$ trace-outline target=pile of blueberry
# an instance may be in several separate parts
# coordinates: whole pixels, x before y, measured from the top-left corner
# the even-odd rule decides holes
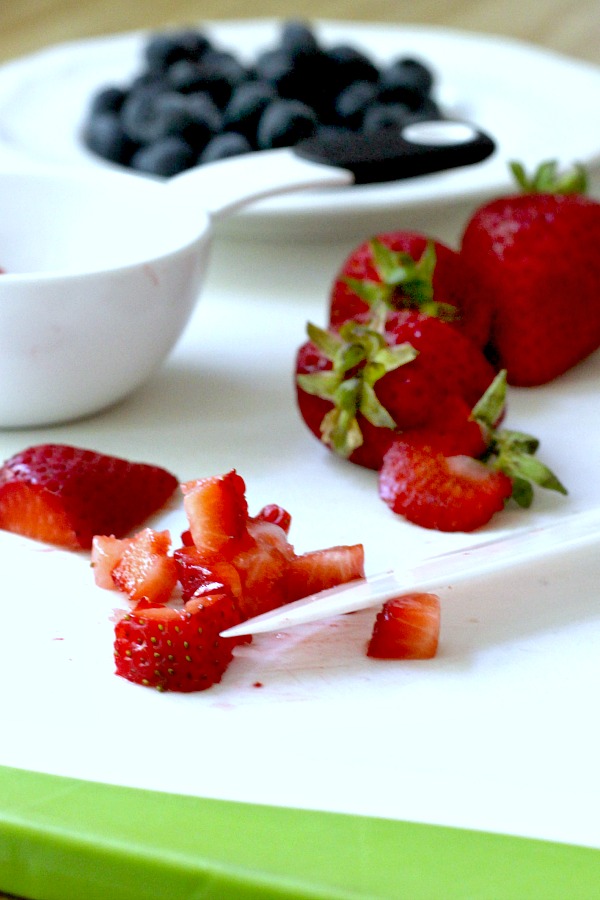
[[[330,130],[369,133],[400,127],[414,120],[440,118],[442,113],[432,97],[433,77],[430,67],[418,60],[403,56],[382,67],[350,44],[322,47],[311,26],[298,20],[283,23],[277,45],[260,53],[251,66],[243,65],[235,55],[218,48],[199,30],[189,29],[150,36],[144,50],[144,70],[128,87],[106,86],[92,98],[82,133],[83,142],[92,152],[108,160],[156,176],[171,176],[195,165],[256,150],[291,146],[303,139]]]

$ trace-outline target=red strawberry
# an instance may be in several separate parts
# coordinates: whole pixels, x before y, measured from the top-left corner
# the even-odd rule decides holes
[[[364,545],[359,545],[333,547],[309,552],[295,557],[291,560],[286,577],[286,600],[290,602],[337,585],[365,577],[364,568]]]
[[[347,320],[367,317],[377,304],[382,304],[391,311],[411,309],[451,321],[479,346],[483,346],[488,339],[490,322],[490,308],[486,297],[463,291],[463,276],[458,254],[443,243],[414,232],[396,231],[381,234],[355,248],[345,261],[337,275],[331,291],[330,304],[330,326],[337,329]]]
[[[358,464],[375,469],[380,467],[385,453],[397,433],[428,425],[433,420],[441,420],[446,396],[458,395],[471,407],[480,397],[493,379],[494,371],[481,352],[470,340],[443,321],[412,311],[405,311],[389,316],[383,331],[376,319],[371,326],[349,321],[337,332],[326,332],[309,324],[308,330],[311,340],[300,348],[296,363],[298,405],[301,415],[312,432],[332,450]]]
[[[94,534],[124,536],[163,506],[177,487],[177,479],[166,470],[157,466],[134,462],[86,449],[59,444],[45,444],[28,448],[6,461],[0,471],[0,528],[38,540],[75,550],[91,547]]]
[[[237,602],[242,594],[241,580],[235,567],[229,562],[212,558],[207,559],[197,548],[190,546],[185,546],[176,550],[173,555],[177,569],[178,579],[182,588],[182,596],[184,601],[211,593],[228,591]]]
[[[114,650],[117,674],[133,682],[166,690],[186,692],[203,690],[220,681],[232,658],[232,650],[238,641],[221,637],[219,632],[240,622],[239,614],[229,593],[216,593],[190,600],[183,609],[161,606],[127,613],[116,625]]]
[[[287,535],[291,525],[291,516],[288,511],[276,504],[268,504],[260,510],[255,518],[259,520],[270,522],[280,526]]]
[[[232,558],[231,562],[237,571],[241,580],[242,590],[239,600],[239,607],[243,618],[249,618],[275,608],[287,602],[286,589],[286,578],[290,563],[295,556],[293,548],[288,542],[286,535],[281,527],[273,523],[256,520],[248,522],[249,544]]]
[[[379,478],[380,496],[393,511],[422,527],[444,531],[472,531],[486,524],[496,512],[501,511],[512,492],[512,480],[502,472],[492,470],[479,461],[467,456],[446,457],[426,447],[417,447],[399,439],[390,448],[386,454]]]
[[[223,475],[197,479],[183,484],[184,508],[187,516],[194,545],[206,556],[217,554],[231,554],[242,544],[247,535],[248,510],[245,495],[245,483],[234,469]]]
[[[459,395],[449,395],[444,400],[443,406],[433,413],[428,423],[422,426],[403,433],[402,439],[414,446],[430,448],[446,456],[463,455],[479,458],[485,454],[489,445],[489,436],[486,430],[473,414],[468,404]]]
[[[411,593],[386,601],[376,618],[367,651],[367,655],[374,658],[387,659],[429,659],[435,656],[438,648],[440,625],[440,602],[436,595],[429,593]]]
[[[491,351],[499,367],[507,368],[509,383],[522,386],[541,385],[559,376],[600,347],[600,251],[600,204],[581,195],[584,185],[579,177],[567,182],[566,190],[574,189],[576,193],[562,194],[560,184],[552,179],[555,174],[555,164],[545,164],[530,183],[516,167],[527,193],[497,199],[478,209],[467,225],[462,240],[461,257],[470,294],[489,297],[493,311]]]
[[[169,601],[177,583],[177,569],[175,561],[169,554],[171,542],[169,532],[165,531],[158,532],[148,528],[142,531],[132,539],[124,541],[123,553],[111,572],[114,587],[127,594],[130,600],[136,603],[143,601],[151,605],[163,604]]]

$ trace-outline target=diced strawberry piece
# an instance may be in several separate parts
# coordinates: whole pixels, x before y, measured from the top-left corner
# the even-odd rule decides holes
[[[117,589],[112,576],[113,571],[120,561],[127,546],[132,542],[133,538],[117,538],[113,536],[96,535],[93,539],[91,553],[91,564],[96,585],[105,589]]]
[[[386,454],[379,478],[379,491],[381,497],[393,511],[404,516],[410,521],[423,527],[445,531],[472,531],[486,524],[496,512],[502,510],[506,501],[512,494],[512,481],[506,474],[489,468],[479,461],[466,456],[446,457],[427,448],[416,447],[405,441],[397,440]]]
[[[223,475],[197,479],[183,484],[184,508],[187,516],[194,545],[205,555],[228,555],[235,551],[243,542],[247,535],[248,510],[245,494],[245,483],[234,469]]]
[[[184,601],[211,593],[229,591],[236,601],[241,596],[242,590],[240,577],[235,567],[229,562],[216,560],[211,557],[207,559],[196,547],[185,546],[176,550],[173,554],[177,569],[178,579],[182,587],[182,596]]]
[[[269,504],[261,509],[255,518],[261,521],[265,521],[280,526],[287,535],[291,525],[291,516],[289,512],[277,504]]]
[[[133,682],[163,690],[186,692],[203,690],[220,681],[232,658],[232,651],[238,640],[219,637],[221,631],[238,623],[241,617],[228,593],[217,593],[189,601],[182,610],[163,606],[128,613],[116,624],[114,649],[117,674]]]
[[[74,550],[90,548],[95,533],[123,537],[163,506],[177,487],[177,479],[167,471],[157,466],[134,462],[85,449],[61,444],[44,444],[31,447],[11,457],[0,470],[0,528],[37,540]]]
[[[233,557],[231,561],[240,575],[242,587],[242,593],[238,603],[243,618],[249,618],[280,606],[287,600],[285,582],[290,563],[294,555],[293,547],[288,543],[285,533],[279,526],[268,522],[250,521],[248,525],[249,534],[252,541],[251,545]]]
[[[292,559],[287,570],[285,591],[288,602],[293,601],[325,589],[354,580],[364,578],[364,549],[362,544],[346,546],[339,546],[307,552]]]
[[[170,548],[170,537],[167,531],[158,532],[151,529],[146,529],[128,542],[118,563],[112,571],[112,579],[116,587],[127,595],[134,602],[146,601],[151,604],[161,604],[167,602],[171,597],[177,582],[177,567],[173,557],[168,555]]]
[[[411,593],[390,600],[385,603],[376,618],[367,651],[369,657],[384,659],[429,659],[436,655],[438,647],[440,627],[440,602],[436,595],[429,593]]]

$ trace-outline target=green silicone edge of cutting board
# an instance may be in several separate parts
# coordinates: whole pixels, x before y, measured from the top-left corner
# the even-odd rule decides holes
[[[562,900],[566,897],[600,898],[600,851],[589,848],[453,828],[376,818],[191,797],[91,782],[0,766],[0,890],[39,900],[191,900],[195,898],[265,898],[407,898],[411,900],[473,898]]]

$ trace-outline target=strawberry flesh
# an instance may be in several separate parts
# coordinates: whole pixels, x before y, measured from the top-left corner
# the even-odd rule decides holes
[[[393,511],[422,527],[449,532],[456,531],[470,532],[488,523],[494,514],[502,510],[513,489],[512,481],[506,474],[489,468],[477,460],[462,455],[446,457],[428,447],[413,446],[407,441],[398,440],[388,449],[379,477],[379,495]]]
[[[440,626],[440,602],[437,596],[430,593],[410,593],[387,601],[377,615],[367,650],[368,657],[383,659],[429,659],[435,656],[438,649]]]
[[[86,449],[60,444],[44,444],[28,448],[7,460],[0,470],[0,528],[37,540],[74,550],[91,548],[94,534],[104,534],[122,537],[164,506],[178,486],[175,476],[158,466],[134,462]]]

